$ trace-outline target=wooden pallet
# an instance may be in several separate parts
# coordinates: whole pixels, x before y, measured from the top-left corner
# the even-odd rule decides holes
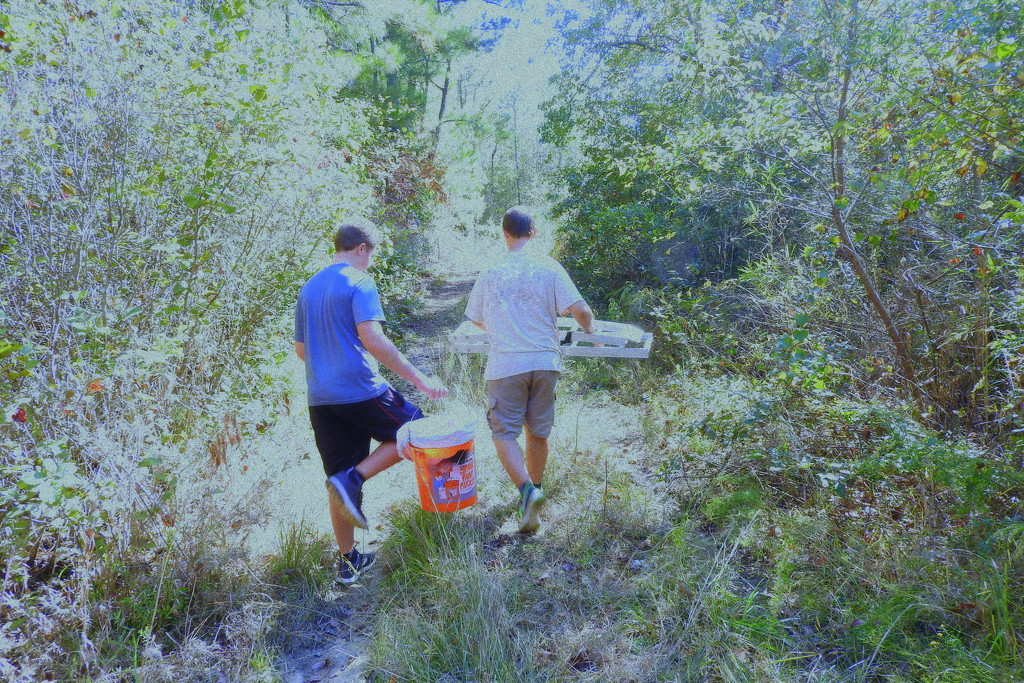
[[[653,334],[632,325],[607,321],[594,320],[595,334],[585,334],[573,318],[559,317],[557,323],[562,340],[561,351],[563,356],[576,357],[648,358],[653,342]],[[465,321],[457,329],[450,333],[449,337],[453,350],[459,353],[487,353],[490,349],[487,333],[469,321]]]

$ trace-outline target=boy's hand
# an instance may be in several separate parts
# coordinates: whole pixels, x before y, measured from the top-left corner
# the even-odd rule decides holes
[[[443,398],[449,394],[448,389],[440,379],[432,376],[428,376],[423,380],[423,385],[418,387],[422,391],[432,400]]]

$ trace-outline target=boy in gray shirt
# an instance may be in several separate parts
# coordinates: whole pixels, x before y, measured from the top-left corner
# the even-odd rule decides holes
[[[540,485],[548,457],[548,438],[553,424],[555,392],[562,361],[557,321],[559,315],[571,314],[586,333],[593,333],[593,314],[563,267],[550,257],[527,254],[522,250],[537,233],[533,216],[518,209],[511,209],[503,216],[502,225],[508,252],[504,259],[481,274],[472,289],[466,311],[467,318],[488,333],[490,349],[485,370],[488,401],[487,418],[499,459],[520,492],[520,533],[534,533],[540,526],[539,514],[546,499]],[[516,440],[525,426],[526,454]]]

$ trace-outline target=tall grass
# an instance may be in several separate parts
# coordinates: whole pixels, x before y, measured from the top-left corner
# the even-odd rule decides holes
[[[454,517],[435,515],[408,506],[397,511],[392,519],[393,529],[380,554],[386,559],[387,579],[382,583],[383,605],[375,627],[373,655],[382,668],[406,681],[442,680],[534,680],[531,653],[535,650],[532,634],[517,624],[515,590],[485,565],[484,548],[479,541],[494,530],[486,519],[474,516]]]
[[[511,503],[486,501],[452,516],[426,514],[409,506],[391,517],[392,532],[382,551],[385,577],[373,632],[372,659],[380,681],[844,681],[1015,681],[1020,675],[1021,564],[1015,544],[1020,525],[1003,527],[980,547],[966,535],[918,525],[934,518],[939,501],[950,500],[939,486],[899,490],[904,509],[921,509],[921,492],[936,494],[927,515],[908,513],[902,520],[850,516],[849,500],[805,481],[802,495],[779,494],[780,480],[751,468],[742,448],[748,437],[685,427],[715,414],[747,415],[766,399],[727,378],[689,385],[682,393],[664,387],[648,401],[663,412],[635,420],[630,445],[621,449],[586,423],[578,440],[567,418],[544,484],[551,498],[542,532],[533,538],[505,532],[515,512]],[[566,384],[579,393],[562,392],[561,415],[578,412],[580,420],[598,419],[624,407],[588,387],[592,366]],[[906,471],[874,473],[893,487]],[[701,454],[696,458],[667,461],[678,450]],[[692,469],[688,477],[666,476],[683,465]],[[801,425],[789,421],[783,433],[799,433]],[[887,489],[876,481],[874,496]]]

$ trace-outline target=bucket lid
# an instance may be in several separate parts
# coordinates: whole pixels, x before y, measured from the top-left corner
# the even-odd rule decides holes
[[[466,415],[455,412],[445,412],[440,414],[414,420],[407,423],[410,445],[419,448],[447,448],[461,445],[474,439],[474,422],[466,420]]]

